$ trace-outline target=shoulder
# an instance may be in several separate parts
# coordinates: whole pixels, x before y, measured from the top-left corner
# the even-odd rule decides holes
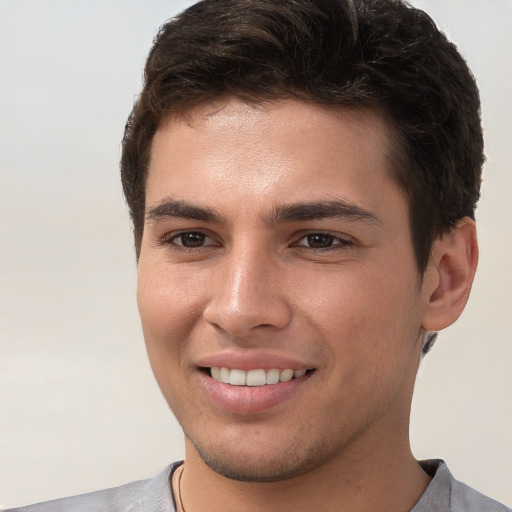
[[[424,470],[433,477],[431,482],[424,494],[412,512],[511,512],[511,509],[500,503],[482,494],[465,484],[455,479],[444,462],[440,460],[428,460],[420,463]]]
[[[452,498],[454,502],[458,504],[460,510],[466,512],[480,512],[484,511],[489,512],[511,512],[510,508],[482,494],[460,481],[454,480],[452,491]]]
[[[181,464],[179,462],[166,467],[161,473],[150,479],[133,482],[121,486],[84,494],[8,510],[3,512],[151,512],[157,510],[161,512],[175,512],[174,502],[170,482],[171,473]]]

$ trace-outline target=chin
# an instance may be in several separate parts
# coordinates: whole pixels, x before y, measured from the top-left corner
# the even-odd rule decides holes
[[[203,461],[210,469],[223,476],[232,480],[247,482],[276,482],[291,479],[309,472],[322,465],[331,458],[325,446],[309,447],[302,444],[298,447],[276,450],[267,446],[265,451],[260,448],[256,454],[252,454],[242,449],[208,448],[201,446],[191,440],[197,452]]]

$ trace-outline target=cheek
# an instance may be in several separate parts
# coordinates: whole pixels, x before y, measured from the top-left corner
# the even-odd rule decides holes
[[[342,326],[356,324],[364,330],[371,328],[375,324],[386,320],[387,314],[395,305],[396,299],[400,292],[392,286],[396,283],[385,281],[378,273],[372,272],[360,264],[342,269],[335,268],[331,271],[322,270],[309,275],[309,279],[295,282],[293,288],[298,291],[296,298],[297,303],[302,303],[301,309],[309,313],[312,320],[319,326],[331,326],[334,332],[343,332]],[[300,277],[304,278],[305,273]]]
[[[382,365],[381,361],[388,361],[391,366],[413,346],[419,327],[418,297],[413,278],[397,271],[393,274],[385,272],[372,272],[368,268],[361,266],[323,276],[319,274],[299,294],[305,299],[300,309],[303,313],[328,342],[330,348],[339,358],[375,367]],[[376,368],[375,372],[384,370]]]
[[[318,309],[314,319],[316,331],[321,334],[330,362],[326,377],[326,389],[331,389],[340,409],[328,411],[333,421],[346,422],[346,411],[350,411],[354,421],[370,421],[371,417],[381,415],[400,393],[407,381],[411,365],[415,364],[414,351],[418,325],[414,294],[398,283],[374,275],[367,278],[345,275],[344,279],[332,284],[336,292],[326,293],[322,304],[318,303]]]
[[[177,329],[183,328],[187,325],[196,317],[203,299],[205,287],[197,273],[185,267],[145,263],[139,265],[137,288],[137,302],[144,330],[159,338],[169,336]]]
[[[157,383],[171,410],[176,414],[184,404],[193,403],[193,396],[188,395],[192,392],[183,383],[187,381],[186,374],[188,370],[186,354],[189,341],[199,322],[202,312],[199,289],[196,276],[189,272],[185,273],[175,269],[171,272],[166,265],[162,271],[157,264],[148,264],[140,262],[137,289],[137,299],[149,361]]]
[[[137,289],[137,301],[147,350],[151,365],[156,377],[161,385],[162,376],[169,374],[169,366],[182,364],[184,352],[189,338],[202,314],[204,298],[202,293],[203,288],[199,287],[198,278],[194,273],[178,269],[162,268],[155,264],[147,264],[143,261],[139,266]]]

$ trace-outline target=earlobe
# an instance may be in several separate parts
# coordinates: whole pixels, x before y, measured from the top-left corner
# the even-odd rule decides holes
[[[452,229],[434,241],[431,258],[425,274],[423,285],[423,291],[425,295],[425,306],[422,325],[426,330],[437,331],[447,327],[456,321],[462,312],[468,299],[478,262],[478,248],[475,222],[468,217],[459,220]]]

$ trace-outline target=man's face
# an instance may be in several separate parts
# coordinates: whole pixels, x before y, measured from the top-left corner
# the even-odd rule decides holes
[[[419,282],[411,240],[405,197],[391,178],[385,121],[370,111],[332,110],[290,99],[256,107],[231,99],[195,109],[187,121],[171,120],[155,135],[147,183],[145,225],[139,264],[138,301],[150,361],[161,390],[185,432],[188,450],[196,450],[211,468],[231,478],[246,480],[279,480],[306,472],[349,453],[359,458],[365,450],[382,450],[407,439],[408,414],[418,355],[424,297]]]

